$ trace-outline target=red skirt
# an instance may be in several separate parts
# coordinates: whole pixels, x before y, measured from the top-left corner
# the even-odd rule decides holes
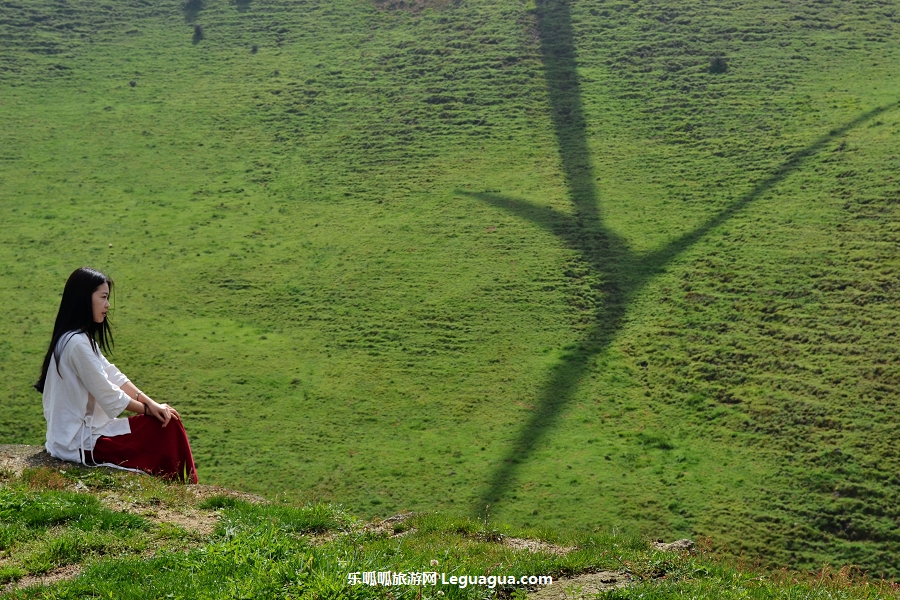
[[[136,469],[167,479],[177,480],[183,482],[198,483],[195,465],[187,436],[181,421],[172,418],[165,428],[157,418],[150,416],[139,415],[128,418],[131,433],[112,437],[101,437],[97,440],[92,455],[93,460],[98,463],[105,462]]]

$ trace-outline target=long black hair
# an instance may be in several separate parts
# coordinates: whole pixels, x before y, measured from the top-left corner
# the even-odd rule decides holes
[[[82,332],[87,333],[94,351],[98,346],[105,352],[110,352],[113,342],[109,319],[105,317],[102,323],[95,322],[93,315],[92,294],[104,283],[108,284],[112,294],[113,281],[102,272],[87,267],[83,267],[74,271],[69,277],[65,285],[54,327],[50,344],[43,362],[40,379],[33,385],[39,392],[43,392],[51,359],[55,358],[56,366],[58,372],[61,348],[57,348],[60,339],[68,332]]]

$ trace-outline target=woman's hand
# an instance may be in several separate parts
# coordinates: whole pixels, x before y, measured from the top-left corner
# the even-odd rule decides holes
[[[180,421],[180,415],[174,408],[166,404],[160,404],[142,394],[142,398],[147,407],[147,412],[162,422],[162,427],[166,427],[171,419],[174,418]]]
[[[126,409],[132,412],[139,414],[151,415],[161,421],[164,428],[173,417],[177,420],[180,420],[180,415],[175,409],[165,404],[160,404],[156,402],[146,394],[138,389],[132,382],[126,382],[121,388],[129,397],[133,398]]]

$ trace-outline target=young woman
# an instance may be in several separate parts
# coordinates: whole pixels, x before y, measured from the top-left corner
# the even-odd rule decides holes
[[[198,481],[189,443],[178,412],[171,406],[157,403],[138,388],[102,355],[101,350],[108,352],[113,342],[107,314],[113,282],[101,272],[88,268],[79,268],[70,275],[65,286],[48,351],[44,359],[40,378],[34,387],[43,394],[44,415],[47,422],[46,449],[52,457],[91,466],[113,466],[193,483]],[[116,417],[125,410],[139,414],[126,419]]]

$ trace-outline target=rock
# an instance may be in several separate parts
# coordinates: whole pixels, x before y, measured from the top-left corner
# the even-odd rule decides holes
[[[517,550],[527,550],[532,553],[543,552],[563,556],[576,549],[573,547],[564,547],[549,543],[540,540],[509,537],[503,536],[502,543],[507,546]]]
[[[654,542],[653,546],[657,551],[664,552],[683,552],[692,553],[696,551],[696,545],[691,539],[682,539],[670,543]]]
[[[56,459],[50,456],[42,446],[17,445],[0,445],[0,470],[6,470],[17,476],[21,475],[22,471],[27,468],[48,467],[58,469],[76,466],[72,463]]]
[[[632,582],[631,577],[625,572],[603,571],[596,573],[587,573],[575,577],[556,580],[551,585],[545,586],[536,592],[528,594],[528,599],[541,600],[579,600],[596,597],[599,593],[627,586]]]

